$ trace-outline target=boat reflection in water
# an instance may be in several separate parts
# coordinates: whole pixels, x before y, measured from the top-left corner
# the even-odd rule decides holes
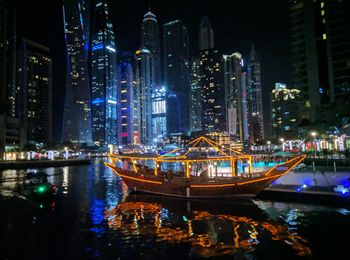
[[[290,231],[283,225],[276,222],[269,221],[261,210],[249,200],[241,203],[212,203],[197,201],[186,201],[174,199],[164,199],[156,197],[148,196],[139,197],[135,195],[129,198],[112,209],[105,212],[105,217],[108,224],[111,229],[121,232],[123,236],[132,237],[145,237],[154,236],[157,243],[182,243],[189,244],[191,248],[191,255],[197,257],[209,257],[248,254],[253,253],[259,247],[266,246],[267,240],[280,243],[280,247],[289,247],[295,256],[311,256],[311,251],[307,246],[307,241],[297,234]],[[258,245],[262,239],[264,245]],[[222,215],[220,211],[227,213]],[[215,204],[215,210],[212,209]]]

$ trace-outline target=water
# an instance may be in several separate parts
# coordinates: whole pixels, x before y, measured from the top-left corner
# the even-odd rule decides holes
[[[104,166],[102,161],[96,160],[91,165],[44,169],[50,175],[49,181],[59,187],[59,193],[56,199],[47,201],[27,199],[16,192],[22,181],[25,171],[3,171],[0,181],[0,254],[0,259],[16,259],[26,257],[26,259],[145,259],[184,259],[201,257],[214,258],[263,259],[325,258],[348,256],[346,235],[350,227],[350,210],[301,204],[254,200],[190,201],[145,195],[128,194],[126,185],[108,169]]]

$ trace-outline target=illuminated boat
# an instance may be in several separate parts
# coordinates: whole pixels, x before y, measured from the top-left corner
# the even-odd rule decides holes
[[[254,196],[264,189],[276,179],[286,174],[304,160],[306,156],[302,155],[291,158],[282,158],[286,161],[274,164],[275,165],[264,163],[264,167],[261,166],[253,168],[253,161],[255,157],[231,148],[223,146],[205,137],[200,137],[190,142],[189,148],[185,151],[177,149],[161,156],[141,154],[110,154],[111,163],[104,163],[109,167],[119,176],[120,176],[131,190],[136,191],[162,195],[190,198],[206,198],[237,196]]]

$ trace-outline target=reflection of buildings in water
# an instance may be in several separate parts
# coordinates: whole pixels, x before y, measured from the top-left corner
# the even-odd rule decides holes
[[[56,183],[57,178],[57,174],[55,174],[55,168],[52,167],[50,168],[45,169],[45,173],[48,175],[47,180],[49,183],[54,184]]]
[[[63,179],[62,186],[63,190],[62,192],[64,196],[67,196],[68,194],[69,178],[69,174],[68,167],[63,167]]]
[[[115,208],[119,203],[123,203],[128,193],[128,188],[121,178],[116,175],[109,169],[99,170],[97,176],[95,172],[90,172],[89,179],[87,187],[87,195],[89,198],[90,203],[89,206],[90,218],[92,225],[90,231],[97,234],[101,234],[105,231],[104,218],[104,212]],[[100,185],[96,185],[97,182]]]
[[[0,179],[0,195],[5,196],[12,196],[16,189],[18,185],[21,185],[23,181],[24,175],[25,177],[25,172],[20,170],[5,170],[1,172]]]
[[[296,229],[298,225],[302,225],[302,221],[305,215],[305,212],[334,212],[334,209],[330,207],[313,205],[309,204],[292,203],[288,203],[271,201],[267,201],[253,200],[254,204],[255,204],[268,215],[269,218],[276,221],[281,219],[287,224],[289,229]]]
[[[224,215],[214,214],[204,211],[194,211],[190,213],[190,220],[185,216],[180,216],[170,213],[159,204],[139,202],[125,202],[118,205],[112,210],[105,211],[105,217],[110,228],[119,230],[126,236],[151,235],[155,235],[158,242],[185,243],[190,243],[193,251],[197,256],[208,257],[223,255],[230,255],[241,252],[247,252],[253,250],[256,245],[259,244],[259,240],[267,236],[276,241],[281,241],[294,249],[297,255],[302,256],[311,255],[311,250],[305,245],[307,241],[301,237],[289,231],[285,226],[265,221],[256,221],[250,218],[230,215]]]
[[[104,174],[103,177],[105,179],[106,183],[106,191],[105,195],[106,201],[106,210],[110,210],[116,207],[119,203],[124,202],[128,194],[128,188],[124,182],[109,168],[107,169],[106,169]]]

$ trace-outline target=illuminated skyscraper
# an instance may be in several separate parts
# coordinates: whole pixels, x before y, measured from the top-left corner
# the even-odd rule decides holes
[[[89,43],[90,15],[89,0],[63,0],[63,12],[67,62],[66,73],[66,90],[64,110],[62,142],[83,143],[91,143],[91,123],[90,94],[88,68],[88,51]]]
[[[191,87],[190,108],[190,120],[191,132],[201,131],[202,129],[202,106],[201,102],[202,98],[202,92],[200,84],[200,72],[199,59],[194,59],[191,63],[191,69],[190,73]]]
[[[170,22],[163,25],[164,53],[163,57],[164,59],[164,78],[167,91],[167,130],[169,134],[182,133],[188,133],[190,130],[190,111],[189,106],[190,90],[189,67],[189,52],[188,33],[187,29],[179,19],[174,21]]]
[[[242,142],[248,140],[247,102],[246,83],[245,85],[246,78],[245,73],[242,71],[243,63],[242,55],[236,51],[235,53],[228,55],[223,55],[224,71],[225,99],[225,106],[227,121],[227,129],[228,133],[237,137]]]
[[[200,52],[202,50],[211,49],[215,47],[214,38],[214,32],[212,28],[209,20],[208,17],[204,16],[201,20],[199,31],[199,48]]]
[[[154,89],[152,93],[152,132],[153,142],[156,143],[161,141],[163,137],[167,134],[166,108],[166,91],[165,87],[161,87]]]
[[[161,83],[161,60],[160,49],[159,32],[158,23],[155,15],[149,10],[144,16],[142,24],[141,47],[141,49],[145,48],[151,52],[152,58],[152,83],[154,87],[160,87]]]
[[[222,54],[216,49],[208,49],[200,52],[199,60],[200,78],[200,85],[202,92],[202,109],[202,126],[203,130],[207,133],[216,132],[224,132],[226,129],[226,122],[225,101],[224,96],[225,92],[224,83],[224,77],[222,61]]]
[[[117,76],[118,80],[117,91],[117,98],[118,102],[117,109],[118,136],[118,144],[123,145],[128,145],[138,143],[138,132],[134,132],[134,93],[135,85],[133,69],[133,56],[126,53],[124,53],[119,62],[118,67],[118,72]]]
[[[109,17],[109,10],[107,0],[99,0],[95,2],[93,23],[91,42],[91,97],[92,131],[92,138],[94,143],[100,146],[105,147],[110,144],[117,144],[117,74],[117,64],[115,40],[112,23]]]
[[[288,139],[292,139],[297,137],[298,131],[298,124],[297,120],[298,116],[298,104],[297,102],[300,97],[300,90],[296,89],[287,89],[286,84],[280,83],[276,83],[271,95],[271,107],[272,115],[271,113],[272,127],[272,131],[273,137],[277,140],[280,138]]]
[[[262,102],[262,97],[261,74],[261,69],[260,62],[253,46],[250,53],[250,57],[248,65],[248,85],[249,105],[248,109],[249,113],[249,140],[252,144],[258,141],[262,141],[265,137],[264,132],[263,109]]]
[[[17,88],[18,94],[17,96],[18,100],[16,109],[24,128],[26,143],[34,145],[42,145],[50,143],[52,134],[52,59],[48,48],[40,44],[24,39],[23,39],[20,45],[18,60],[18,81]]]
[[[138,116],[138,124],[140,128],[140,142],[143,144],[149,144],[153,142],[152,133],[152,73],[151,75],[152,67],[152,58],[151,52],[147,49],[142,49],[137,51],[135,55],[136,63],[136,73],[135,78],[137,90],[136,91],[136,102],[139,109],[136,112]]]

